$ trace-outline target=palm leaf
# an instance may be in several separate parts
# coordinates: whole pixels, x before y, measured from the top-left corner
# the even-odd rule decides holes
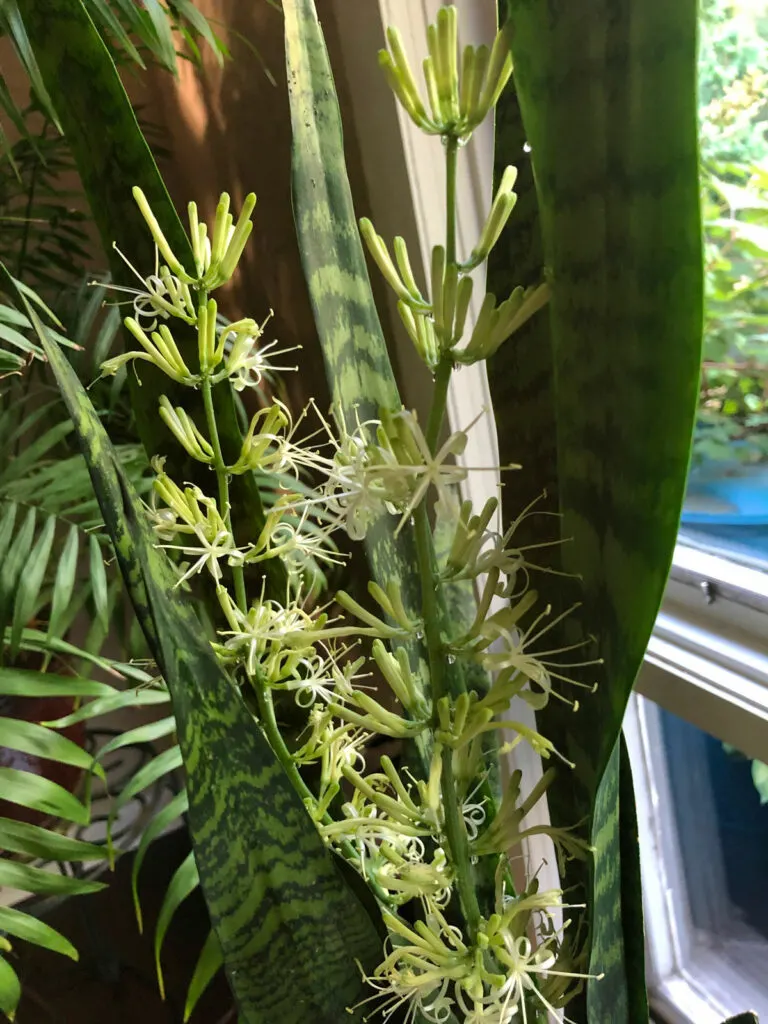
[[[5,853],[0,862],[0,884],[36,895],[74,895],[94,892],[104,887],[101,883],[45,870],[27,861],[74,863],[106,859],[104,848],[72,838],[60,831],[0,816],[0,848]],[[18,769],[0,768],[0,783],[4,799],[28,811],[37,812],[63,823],[87,824],[90,816],[88,806],[63,787],[45,777]],[[93,767],[103,777],[103,771],[87,752],[65,737],[44,726],[21,720],[0,718],[0,744],[14,750],[87,771]],[[0,668],[0,695],[29,697],[70,695],[111,689],[104,684],[84,685],[84,681],[55,675]],[[67,938],[26,912],[12,907],[0,907],[0,932],[75,959],[78,953]],[[18,980],[11,964],[5,960],[0,971],[0,1006],[11,1018],[21,994]]]
[[[177,595],[173,573],[155,547],[149,526],[85,392],[55,343],[48,342],[40,325],[41,339],[76,426],[124,576],[149,644],[170,688],[187,779],[189,822],[201,883],[242,1020],[259,1024],[274,1021],[338,1021],[362,995],[364,986],[356,962],[372,964],[381,956],[380,941],[374,924],[345,884],[298,796],[203,636],[194,609]]]
[[[173,73],[177,72],[177,57],[175,35],[180,32],[190,32],[204,40],[220,64],[225,50],[205,17],[190,0],[173,0],[170,6],[164,6],[157,0],[142,0],[141,4],[128,0],[85,0],[85,8],[116,55],[129,60],[142,68],[146,68],[146,63],[140,51],[148,52],[151,59]],[[4,32],[9,35],[39,99],[44,103],[48,96],[42,81],[24,29],[16,0],[8,0],[1,24]],[[140,42],[138,48],[133,41],[132,35]]]
[[[216,933],[212,929],[202,949],[195,967],[189,987],[184,1010],[184,1024],[188,1021],[203,993],[223,964],[223,957]]]
[[[171,246],[182,263],[193,266],[191,249],[107,48],[91,20],[83,0],[27,0],[24,9],[24,26],[44,80],[52,85],[65,78],[67,90],[55,90],[57,110],[79,172],[106,253],[110,254],[114,282],[133,284],[126,276],[126,266],[113,250],[115,240],[136,266],[148,270],[154,266],[154,249],[143,219],[132,199],[131,188],[141,186]],[[179,463],[179,451],[157,416],[158,395],[166,392],[175,405],[174,389],[166,377],[152,367],[143,367],[141,388],[131,379],[131,399],[137,427],[148,454],[166,454],[177,478],[194,480],[201,466],[191,460]],[[232,479],[235,536],[260,532],[265,518],[253,476],[246,474]],[[234,463],[239,454],[242,438],[229,385],[225,381],[214,389],[217,424],[225,458]],[[264,564],[270,580],[279,593],[284,593],[285,577],[280,564],[275,558]],[[181,351],[196,352],[196,332],[192,330],[178,334]],[[183,397],[190,414],[195,415],[188,392]],[[209,482],[204,475],[199,481],[203,487]]]
[[[99,760],[54,730],[81,720],[89,720],[116,708],[168,702],[169,696],[165,688],[153,687],[151,677],[135,666],[126,665],[57,640],[50,640],[37,630],[23,630],[20,641],[21,650],[55,653],[70,660],[89,660],[118,681],[123,688],[74,676],[12,668],[0,668],[0,697],[46,698],[67,696],[84,703],[72,714],[44,724],[0,718],[0,745],[94,773],[104,780],[104,771],[99,761],[126,743],[146,742],[149,737],[161,734],[149,725],[117,738],[99,751]],[[54,874],[38,866],[49,863],[80,865],[109,859],[109,847],[85,842],[67,834],[67,821],[83,825],[89,822],[88,806],[67,790],[43,777],[13,769],[0,769],[3,797],[22,808],[40,812],[53,819],[46,827],[0,816],[0,846],[6,858],[0,861],[0,883],[37,895],[74,895],[98,891],[103,883],[65,873]],[[1,908],[0,931],[75,959],[78,955],[69,940],[22,910]]]
[[[562,631],[563,644],[596,633],[596,654],[604,659],[599,690],[576,716],[553,703],[539,715],[539,727],[578,768],[560,776],[548,800],[556,825],[587,819],[596,857],[588,879],[576,871],[565,880],[582,886],[573,903],[588,902],[590,970],[606,972],[603,981],[587,983],[588,1020],[647,1021],[642,975],[637,872],[620,857],[634,857],[631,815],[620,810],[620,786],[626,803],[630,791],[620,769],[619,732],[625,705],[649,638],[671,560],[684,488],[698,379],[702,295],[696,139],[696,4],[691,0],[669,6],[661,0],[548,8],[518,0],[507,0],[517,94],[503,98],[498,163],[526,163],[521,143],[529,142],[536,174],[536,207],[528,178],[522,235],[496,257],[491,275],[507,289],[531,272],[523,252],[528,237],[541,240],[553,287],[549,318],[536,318],[516,345],[503,347],[490,374],[495,408],[513,411],[500,431],[501,459],[535,466],[523,480],[527,498],[543,488],[558,496],[562,520],[561,567],[582,577],[583,606]],[[541,589],[557,608],[567,599],[568,588],[554,576],[541,581]]]

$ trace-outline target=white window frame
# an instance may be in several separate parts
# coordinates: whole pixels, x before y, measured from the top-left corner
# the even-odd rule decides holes
[[[655,702],[753,757],[768,759],[768,574],[680,542],[675,551],[672,576],[638,682],[624,727],[633,762],[641,841],[649,989],[655,1012],[671,1024],[720,1024],[729,1012],[742,1011],[766,995],[722,945],[715,953],[691,925]],[[431,245],[444,236],[444,161],[439,145],[422,135],[392,98],[375,61],[387,24],[399,27],[413,67],[419,69],[427,26],[441,5],[440,0],[380,0],[376,3],[333,0],[373,219],[385,239],[401,233],[407,240],[417,278],[430,264]],[[488,125],[463,152],[459,167],[457,235],[460,249],[469,251],[482,225],[490,198],[492,131]],[[452,429],[464,428],[491,399],[483,366],[462,369],[449,391],[449,418]],[[388,298],[406,403],[425,416],[424,397],[429,392],[427,376],[404,331],[399,334],[395,300]],[[490,39],[495,29],[496,0],[458,0],[461,33],[473,42]],[[473,428],[465,457],[468,464],[483,465],[497,458],[498,446],[492,417],[486,416]],[[531,843],[525,853],[531,865],[547,861],[542,886],[559,884],[549,840]],[[539,758],[520,744],[515,761],[531,786],[542,773]],[[481,505],[494,486],[483,473],[469,480],[468,496]],[[484,288],[477,281],[470,316],[476,314]],[[549,819],[544,801],[534,812],[541,821]],[[729,1005],[730,992],[739,1004]]]

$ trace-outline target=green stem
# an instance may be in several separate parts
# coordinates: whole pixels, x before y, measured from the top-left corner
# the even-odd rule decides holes
[[[202,385],[202,392],[207,426],[214,454],[213,467],[216,473],[218,488],[218,501],[220,512],[230,533],[232,533],[231,509],[229,494],[229,476],[222,452],[217,426],[212,394],[212,384],[209,376],[205,376]],[[235,589],[236,602],[241,612],[246,613],[248,609],[247,597],[245,589],[243,566],[233,566],[232,570]]]
[[[422,502],[414,513],[416,550],[422,591],[422,612],[431,683],[433,705],[436,715],[438,701],[449,693],[446,652],[442,637],[443,608],[433,552],[432,538],[426,505]],[[444,747],[441,757],[441,790],[445,819],[445,830],[450,860],[455,872],[457,888],[470,939],[474,943],[481,916],[470,865],[469,843],[459,805],[452,765],[452,750]]]
[[[438,701],[443,697],[451,695],[452,689],[446,649],[443,637],[447,632],[447,615],[435,560],[432,534],[426,505],[423,501],[414,513],[415,540],[422,595],[422,613],[429,668],[434,714],[436,718]],[[446,841],[451,864],[455,873],[456,885],[470,940],[475,942],[481,917],[470,861],[469,842],[461,810],[452,765],[453,751],[446,747],[441,750],[441,785]],[[456,262],[456,183],[458,140],[449,136],[446,140],[446,266]],[[446,410],[448,389],[453,367],[451,358],[442,358],[436,369],[434,394],[425,437],[433,455],[437,448]]]
[[[445,140],[446,152],[446,267],[456,262],[456,200],[458,139],[449,135]],[[426,438],[432,453],[436,451],[445,414],[448,388],[453,368],[453,363],[450,357],[443,357],[436,368],[434,384],[435,388],[427,427]]]
[[[452,136],[448,136],[445,143],[446,147],[446,265],[456,262],[456,191],[457,175],[458,139]]]
[[[287,747],[277,724],[271,692],[269,688],[263,680],[255,679],[255,685],[260,715],[260,723],[270,745],[273,751],[300,797],[304,800],[315,802],[315,797],[303,779]]]
[[[433,398],[427,426],[426,439],[432,454],[436,452],[446,409],[448,389],[453,368],[451,358],[443,358],[438,365],[435,373]]]
[[[263,680],[258,678],[254,680],[260,716],[260,722],[270,746],[302,801],[311,805],[316,803],[316,798],[305,782],[287,747],[277,724],[271,691]],[[360,855],[351,842],[345,840],[340,844],[343,856],[353,864],[360,865]],[[388,893],[377,884],[374,879],[368,878],[368,884],[381,903],[392,908],[392,900]],[[334,821],[327,812],[322,819],[327,823]]]

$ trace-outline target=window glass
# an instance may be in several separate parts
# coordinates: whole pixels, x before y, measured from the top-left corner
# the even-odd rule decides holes
[[[701,162],[706,284],[703,368],[691,473],[683,517],[682,540],[768,564],[768,98],[768,9],[763,0],[702,0],[700,67]]]
[[[722,933],[723,937],[741,932],[743,924],[768,945],[768,886],[765,881],[768,864],[768,765],[747,758],[738,751],[669,712],[661,710],[663,739],[678,831],[678,841],[684,866],[691,917],[694,927],[705,932]],[[722,883],[723,891],[716,893],[711,890],[714,882]]]

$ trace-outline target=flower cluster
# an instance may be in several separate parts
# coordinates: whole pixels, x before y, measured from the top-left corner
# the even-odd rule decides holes
[[[247,197],[236,223],[223,196],[210,235],[194,204],[189,207],[191,265],[175,254],[140,189],[133,192],[155,242],[158,266],[132,293],[133,314],[125,323],[139,347],[105,363],[103,373],[114,373],[129,361],[150,362],[175,384],[174,400],[163,394],[157,412],[180,447],[211,478],[211,489],[173,480],[164,460],[156,460],[152,520],[158,545],[175,555],[180,586],[199,574],[212,583],[222,616],[213,647],[235,683],[256,696],[258,723],[326,843],[358,870],[378,900],[389,935],[383,960],[367,978],[384,1021],[404,1012],[406,1022],[501,1024],[562,1007],[582,978],[554,921],[563,909],[560,891],[538,892],[535,874],[522,892],[513,890],[509,856],[538,831],[553,838],[560,862],[587,854],[588,846],[573,830],[530,825],[526,819],[551,782],[551,771],[526,795],[517,771],[498,801],[489,783],[492,736],[507,732],[502,752],[525,741],[544,757],[560,754],[535,728],[506,716],[514,697],[538,711],[553,697],[578,706],[558,685],[585,686],[568,673],[590,661],[562,662],[561,654],[584,646],[546,644],[560,622],[529,588],[532,550],[515,540],[522,520],[539,512],[529,505],[503,534],[490,528],[499,503],[493,497],[479,512],[454,497],[472,469],[461,463],[471,425],[439,440],[445,409],[445,387],[425,430],[409,409],[381,409],[375,418],[326,419],[312,401],[295,420],[288,406],[264,393],[234,458],[225,459],[218,435],[212,388],[227,384],[236,395],[269,380],[286,350],[262,339],[267,322],[245,318],[227,324],[209,293],[231,278],[250,232],[255,197]],[[546,287],[516,291],[500,304],[489,294],[466,341],[473,271],[494,247],[515,204],[513,168],[504,173],[479,241],[463,263],[457,259],[451,239],[433,250],[429,295],[418,288],[403,239],[394,239],[394,259],[369,220],[360,229],[379,268],[397,296],[403,321],[425,363],[447,382],[453,366],[485,359],[546,302]],[[431,114],[420,99],[397,33],[392,32],[381,62],[400,102],[425,132],[443,136],[450,159],[492,107],[512,69],[501,34],[491,49],[467,47],[458,70],[455,8],[443,7],[430,34],[425,73]],[[415,612],[396,581],[370,582],[365,603],[341,590],[320,607],[308,567],[343,563],[338,535],[359,542],[383,517],[391,517],[394,536],[413,527],[422,604]],[[274,481],[272,499],[252,536],[235,535],[229,494],[232,479],[251,474]],[[448,616],[445,591],[458,581],[475,587],[475,618],[458,626]],[[410,768],[398,767],[395,753],[374,758],[366,749],[374,736],[411,749]],[[452,531],[446,557],[437,562],[428,514],[431,506]],[[288,739],[277,726],[276,704],[294,704],[302,727]],[[481,907],[473,879],[496,872],[496,904]],[[268,581],[269,563],[279,561],[288,581],[280,594]],[[194,415],[176,401],[181,387],[201,393]],[[478,673],[489,681],[482,690],[471,684]]]

